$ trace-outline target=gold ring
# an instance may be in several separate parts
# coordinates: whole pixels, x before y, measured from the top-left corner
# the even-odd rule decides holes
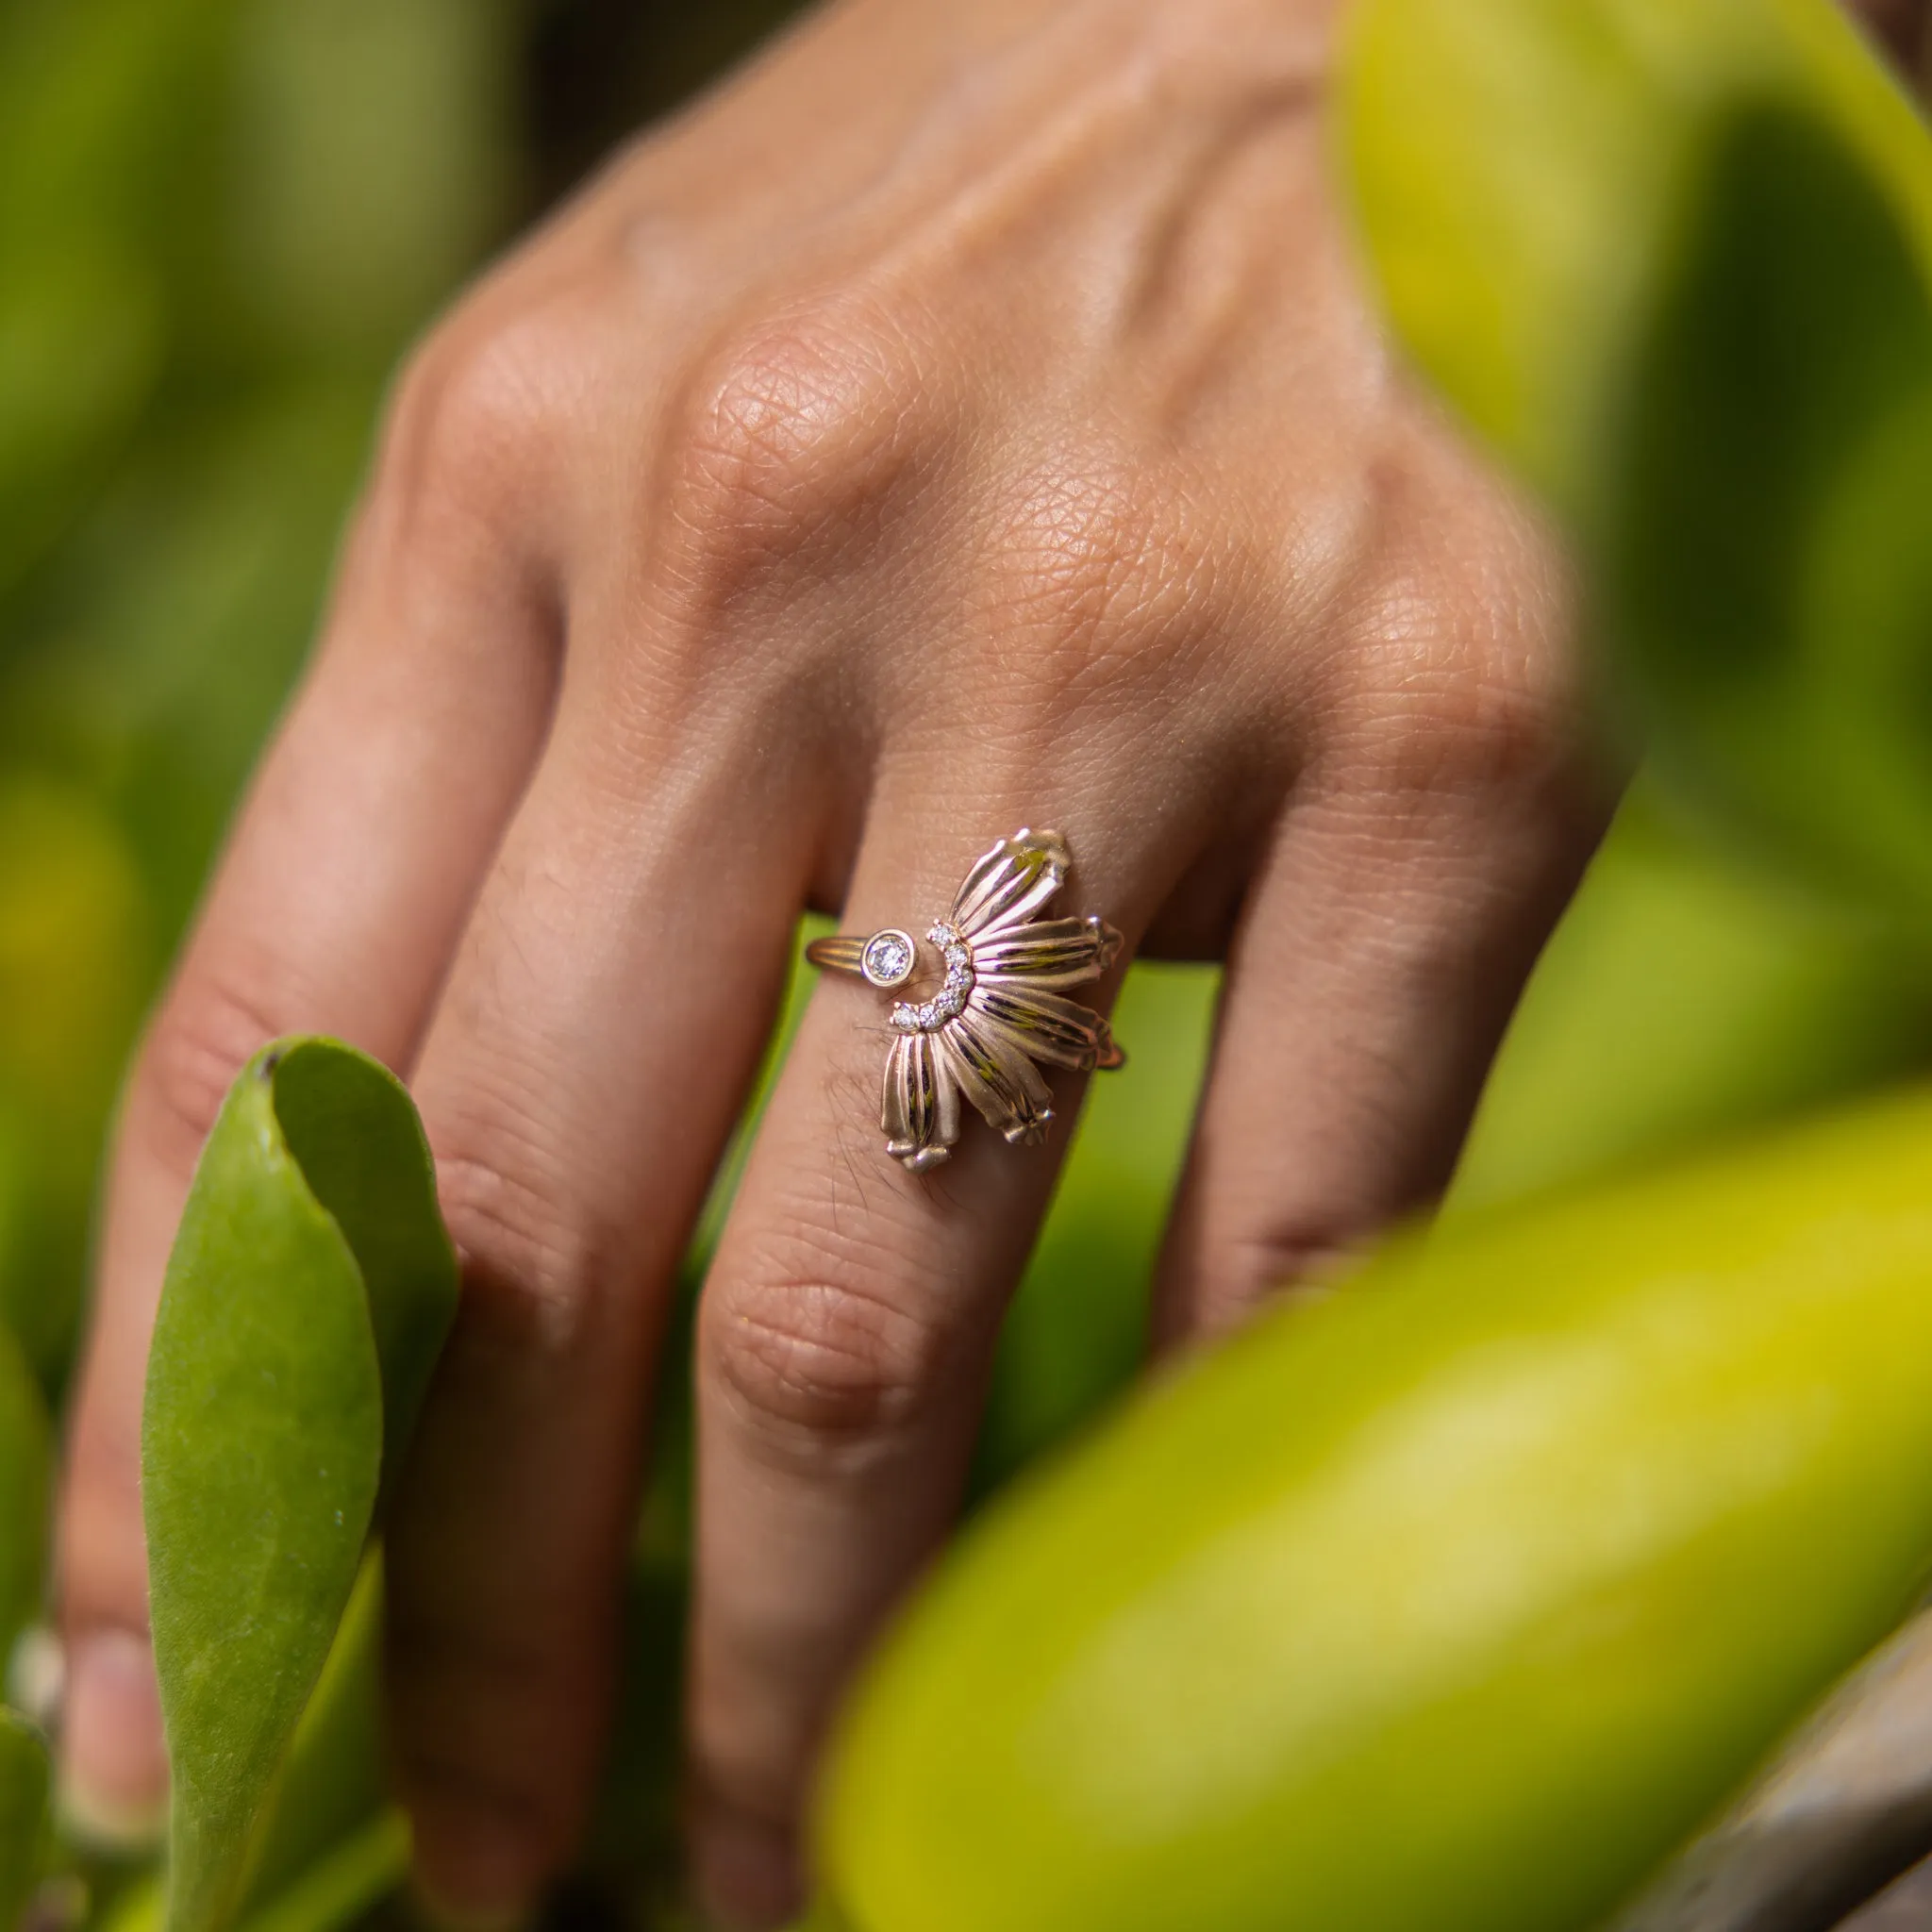
[[[1062,990],[1098,978],[1117,958],[1123,936],[1098,916],[1034,919],[1063,884],[1072,861],[1066,841],[1058,832],[1023,830],[991,848],[971,869],[946,918],[928,928],[944,976],[925,999],[895,1001],[889,1020],[895,1036],[885,1067],[881,1121],[889,1154],[918,1174],[945,1161],[959,1134],[961,1094],[1011,1143],[1037,1144],[1055,1115],[1041,1064],[1082,1070],[1118,1068],[1124,1058],[1105,1018],[1063,996]],[[890,926],[866,937],[838,936],[810,941],[806,958],[816,968],[858,976],[885,991],[904,986],[920,967],[920,947],[908,931]]]

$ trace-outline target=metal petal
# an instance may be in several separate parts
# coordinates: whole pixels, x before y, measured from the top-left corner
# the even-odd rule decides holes
[[[964,1014],[942,1027],[936,1036],[942,1065],[956,1077],[959,1090],[990,1124],[1011,1142],[1038,1142],[1053,1117],[1050,1093],[1038,1069],[1008,1037]]]
[[[960,1100],[958,1084],[941,1043],[941,1035],[929,1036],[937,1098],[937,1119],[933,1136],[934,1145],[948,1150],[958,1142],[960,1130]]]
[[[1017,1048],[1035,1058],[1083,1071],[1095,1067],[1111,1038],[1106,1020],[1092,1010],[1058,995],[1025,986],[981,983],[975,987],[968,1005],[990,1026],[1008,1033]]]
[[[948,1075],[939,1066],[931,1035],[908,1032],[898,1037],[888,1058],[881,1124],[888,1137],[888,1152],[914,1173],[925,1172],[948,1158],[958,1131],[958,1101]]]
[[[1008,927],[973,943],[974,969],[978,977],[1017,978],[1038,987],[1059,988],[1079,985],[1099,976],[1114,961],[1123,941],[1120,933],[1095,915],[1085,918],[1071,917]]]
[[[902,1034],[894,1039],[885,1063],[882,1087],[881,1128],[887,1138],[889,1151],[896,1155],[912,1143],[909,1092],[907,1075],[913,1035]]]
[[[1065,841],[1058,832],[1024,830],[991,847],[972,868],[954,903],[949,922],[969,939],[1024,922],[1047,903],[1063,882],[1072,860]]]

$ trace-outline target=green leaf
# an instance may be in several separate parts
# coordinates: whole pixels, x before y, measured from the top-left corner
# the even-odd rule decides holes
[[[384,1811],[334,1846],[293,1883],[276,1894],[264,1909],[247,1915],[242,1932],[327,1932],[362,1924],[375,1906],[401,1887],[409,1870],[410,1840],[407,1820],[397,1811]]]
[[[1807,894],[1777,874],[1760,875],[1690,838],[1661,810],[1654,786],[1638,783],[1537,965],[1496,1059],[1443,1211],[1457,1216],[1642,1162],[1653,1163],[1770,1118],[1793,1114],[1901,1076],[1932,1059],[1932,988],[1898,921]]]
[[[1713,126],[1682,241],[1657,308],[1638,331],[1621,425],[1604,452],[1601,523],[1584,533],[1592,554],[1598,625],[1665,774],[1828,878],[1932,911],[1932,310],[1907,238],[1875,179],[1828,125],[1777,104],[1749,104]]]
[[[1715,131],[1740,108],[1774,105],[1828,128],[1885,199],[1922,269],[1932,266],[1932,155],[1911,104],[1831,0],[1363,0],[1353,15],[1344,75],[1343,143],[1373,279],[1407,350],[1475,427],[1562,508],[1577,513],[1593,499],[1605,441],[1643,317],[1655,311]]]
[[[242,1918],[249,1924],[353,1835],[367,1827],[382,1809],[386,1799],[381,1743],[380,1669],[382,1575],[379,1553],[371,1549],[337,1631],[331,1651],[291,1741],[269,1817],[263,1823]]]
[[[87,1231],[104,1129],[149,989],[154,956],[148,903],[129,842],[100,802],[82,788],[30,772],[8,771],[0,752],[0,1325],[10,1325],[34,1370],[49,1387],[58,1382],[83,1301]],[[13,723],[8,693],[0,691],[0,713]]]
[[[38,1611],[45,1548],[50,1464],[50,1431],[40,1391],[10,1333],[0,1324],[0,1679],[15,1638]]]
[[[1591,589],[1591,628],[1661,772],[1683,793],[1839,889],[1932,914],[1932,143],[1902,92],[1829,0],[1476,0],[1450,8],[1417,0],[1367,0],[1355,36],[1347,88],[1346,138],[1372,270],[1406,346],[1465,416],[1562,511],[1582,544]]]
[[[155,1646],[174,1776],[169,1925],[200,1932],[227,1923],[245,1887],[256,1840],[293,1736],[350,1598],[386,1468],[403,1445],[456,1303],[456,1261],[436,1209],[433,1171],[416,1115],[399,1083],[373,1061],[333,1041],[284,1041],[261,1052],[237,1080],[200,1159],[167,1274],[151,1355],[143,1434],[143,1483]]]
[[[1921,1585],[1932,1533],[1932,1220],[1925,1185],[1932,1098],[1920,1092],[1698,1163],[1392,1243],[1341,1294],[1282,1307],[1138,1398],[1074,1452],[991,1507],[918,1596],[848,1704],[824,1783],[819,1871],[856,1932],[1586,1932],[1719,1804],[1814,1698],[1893,1624]]]
[[[51,1774],[46,1748],[39,1733],[17,1714],[0,1706],[0,1932],[16,1924],[37,1879],[46,1829]]]
[[[821,1898],[814,1901],[805,1916],[789,1928],[789,1932],[850,1932],[850,1925],[840,1914],[835,1905],[828,1900]]]

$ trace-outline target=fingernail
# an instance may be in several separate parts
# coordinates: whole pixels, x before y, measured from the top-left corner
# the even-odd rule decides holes
[[[149,1641],[133,1632],[112,1628],[92,1631],[76,1640],[71,1651],[61,1733],[60,1807],[64,1821],[75,1837],[105,1849],[130,1850],[157,1842],[165,1823],[168,1775],[159,1701]]]

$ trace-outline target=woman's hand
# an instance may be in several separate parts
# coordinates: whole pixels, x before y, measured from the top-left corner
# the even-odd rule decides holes
[[[240,822],[126,1101],[63,1517],[72,1791],[96,1816],[153,1801],[163,1774],[148,1665],[136,1452],[146,1334],[189,1170],[232,1074],[267,1035],[326,1029],[408,1070],[428,1124],[467,1293],[392,1518],[389,1549],[393,1741],[425,1884],[471,1915],[518,1910],[572,1849],[612,1696],[612,1627],[674,1271],[768,1032],[801,909],[843,907],[846,930],[927,923],[989,841],[1023,824],[1060,827],[1077,859],[1067,909],[1103,911],[1140,950],[1228,958],[1218,1043],[1158,1293],[1164,1339],[1218,1328],[1439,1186],[1519,985],[1599,828],[1605,799],[1581,760],[1563,588],[1545,542],[1394,374],[1353,278],[1324,156],[1331,0],[986,0],[969,8],[848,0],[612,169],[457,308],[402,378],[323,641]],[[690,1717],[696,1871],[721,1914],[763,1924],[795,1901],[800,1801],[833,1696],[877,1622],[944,1536],[960,1491],[999,1319],[1052,1188],[1058,1151],[1013,1151],[974,1124],[938,1175],[915,1179],[885,1157],[877,1124],[883,1008],[869,989],[833,980],[815,993],[711,1272],[699,1327],[700,1515]]]

